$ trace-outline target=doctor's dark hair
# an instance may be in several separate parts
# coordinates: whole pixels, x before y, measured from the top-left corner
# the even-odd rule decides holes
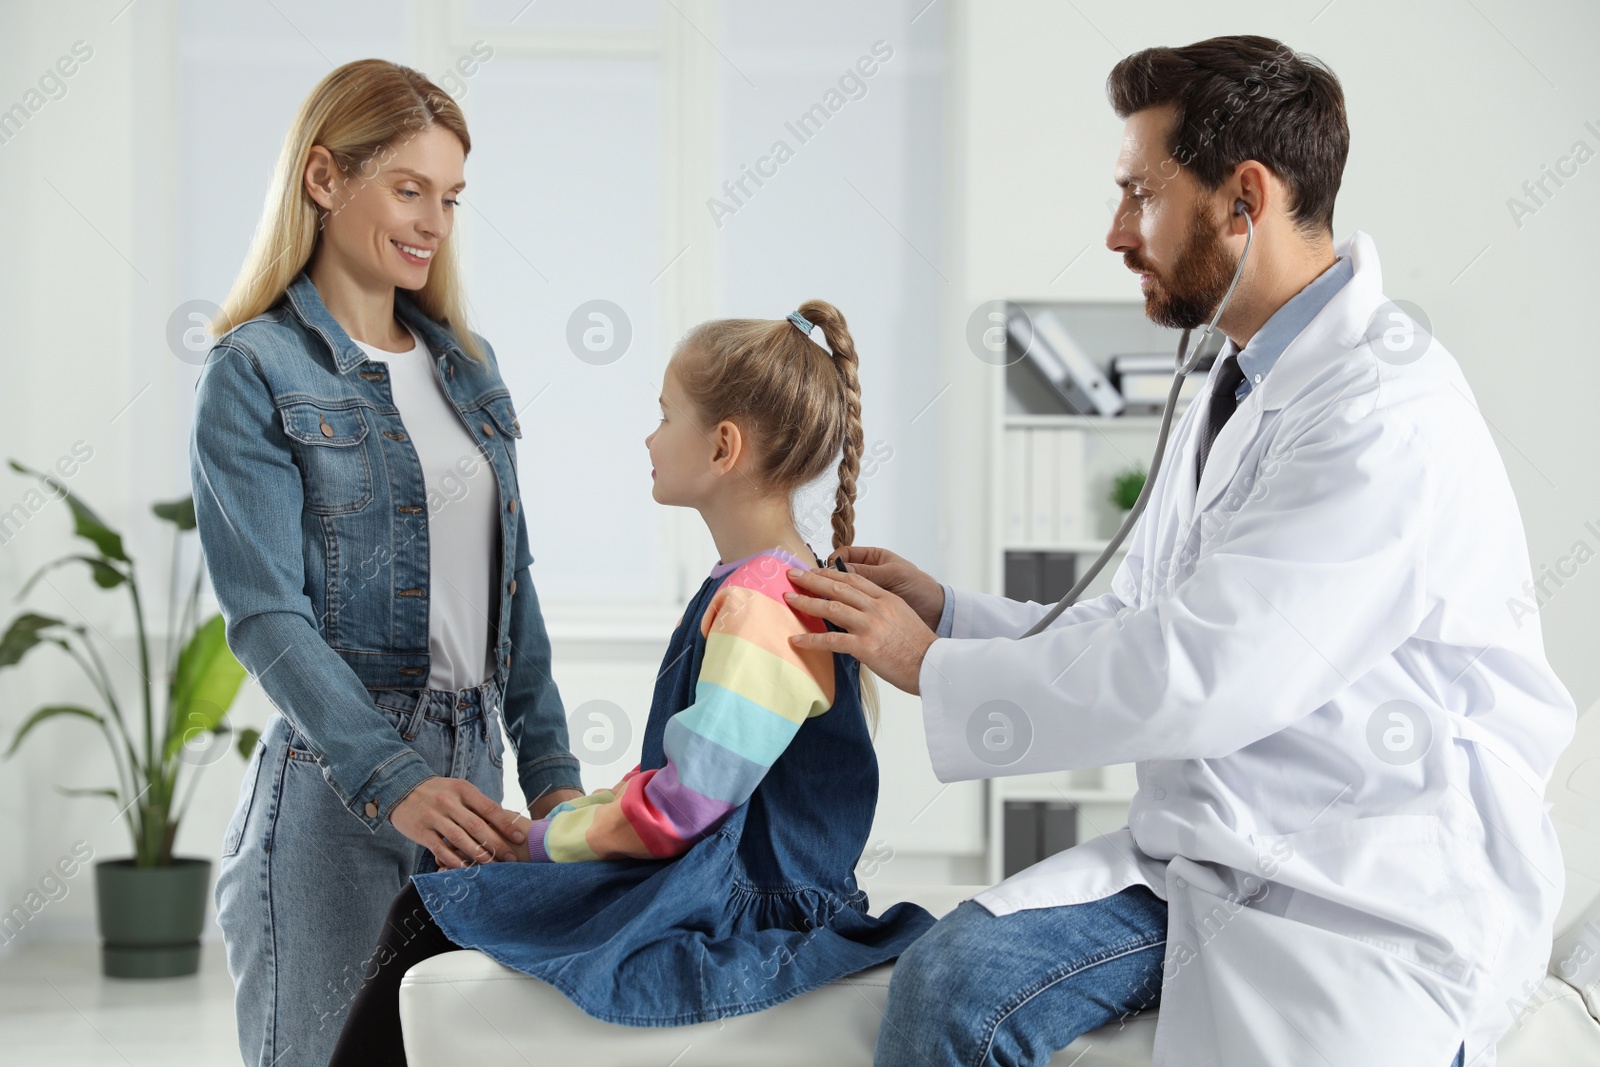
[[[1253,159],[1265,165],[1287,185],[1292,201],[1290,213],[1296,229],[1306,238],[1332,232],[1334,205],[1348,153],[1349,135],[1342,89],[1336,76],[1319,60],[1264,36],[1239,35],[1213,38],[1180,48],[1158,47],[1138,51],[1117,62],[1107,79],[1107,94],[1119,119],[1150,107],[1174,104],[1176,113],[1168,144],[1170,158],[1193,174],[1206,190],[1216,190],[1240,162]]]
[[[838,483],[832,520],[834,550],[854,544],[854,504],[863,448],[858,358],[843,314],[829,302],[811,299],[797,309],[822,335],[833,352],[832,356],[788,319],[725,319],[705,322],[688,333],[672,359],[679,379],[706,428],[727,420],[741,423],[757,444],[757,475],[764,488],[787,495],[823,474],[839,455]]]

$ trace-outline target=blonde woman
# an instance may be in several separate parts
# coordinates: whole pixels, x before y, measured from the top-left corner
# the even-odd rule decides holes
[[[371,953],[390,902],[413,874],[514,858],[526,837],[503,807],[501,717],[514,744],[518,779],[534,819],[583,792],[550,665],[550,646],[528,567],[532,560],[516,469],[520,423],[489,343],[468,329],[451,232],[471,139],[455,101],[416,71],[381,60],[362,60],[334,70],[314,88],[294,117],[247,262],[213,325],[217,339],[199,379],[190,456],[197,523],[231,647],[276,705],[246,773],[224,844],[215,897],[234,983],[240,1048],[246,1063],[326,1065],[352,999],[372,972]]]

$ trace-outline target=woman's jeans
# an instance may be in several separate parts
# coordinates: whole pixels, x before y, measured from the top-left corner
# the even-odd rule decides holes
[[[238,1036],[244,1063],[264,1067],[325,1067],[354,996],[377,969],[372,954],[390,906],[412,874],[438,870],[431,851],[401,835],[387,820],[375,834],[340,802],[304,737],[277,711],[270,718],[247,772],[225,840],[214,899],[235,987]],[[441,775],[465,779],[499,804],[504,796],[500,688],[492,679],[481,686],[453,692],[434,690],[369,690],[374,702],[393,727]]]
[[[922,936],[896,962],[876,1046],[874,1067],[1041,1067],[1083,1033],[1159,1005],[1168,905],[1145,886],[1134,886],[1102,899],[1075,905],[1023,910],[996,917],[974,900],[966,900]],[[1464,1047],[1451,1066],[1462,1067]]]

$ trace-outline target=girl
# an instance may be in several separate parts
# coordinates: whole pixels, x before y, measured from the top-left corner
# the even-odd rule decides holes
[[[699,509],[722,556],[689,603],[672,637],[657,682],[639,764],[614,786],[562,804],[529,824],[516,862],[417,875],[396,899],[377,951],[378,973],[358,994],[331,1063],[404,1062],[396,993],[406,969],[428,956],[468,946],[553,985],[595,1018],[633,1026],[681,1025],[755,1011],[896,956],[934,923],[929,912],[902,901],[874,919],[853,875],[874,815],[879,777],[868,724],[869,681],[851,656],[794,647],[788,637],[830,626],[785,604],[789,567],[822,566],[795,529],[790,496],[842,453],[832,529],[835,550],[854,542],[853,502],[862,446],[857,358],[844,318],[831,304],[812,300],[785,320],[716,320],[691,331],[669,362],[662,385],[660,426],[647,438],[657,502]]]
[[[564,709],[549,673],[550,646],[527,565],[532,561],[516,477],[517,419],[490,346],[466,327],[451,233],[470,138],[455,102],[417,72],[376,59],[341,66],[312,89],[289,131],[251,253],[213,328],[218,337],[198,381],[190,459],[197,524],[231,648],[275,705],[243,780],[223,848],[215,899],[236,991],[237,1038],[246,1064],[325,1065],[393,895],[411,874],[513,854],[521,836],[502,807],[500,716],[504,715],[533,817],[582,792],[576,761],[568,751]]]

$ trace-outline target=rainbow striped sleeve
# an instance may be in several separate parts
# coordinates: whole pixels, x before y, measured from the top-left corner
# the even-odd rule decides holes
[[[526,829],[530,860],[560,862],[618,858],[670,858],[686,852],[748,798],[807,718],[827,712],[834,700],[834,663],[830,651],[795,648],[787,639],[794,634],[825,631],[823,620],[792,610],[781,598],[794,588],[786,576],[790,562],[763,553],[732,571],[714,595],[699,624],[706,643],[693,702],[666,722],[663,744],[666,765],[656,770],[630,770],[616,786],[561,805]]]

